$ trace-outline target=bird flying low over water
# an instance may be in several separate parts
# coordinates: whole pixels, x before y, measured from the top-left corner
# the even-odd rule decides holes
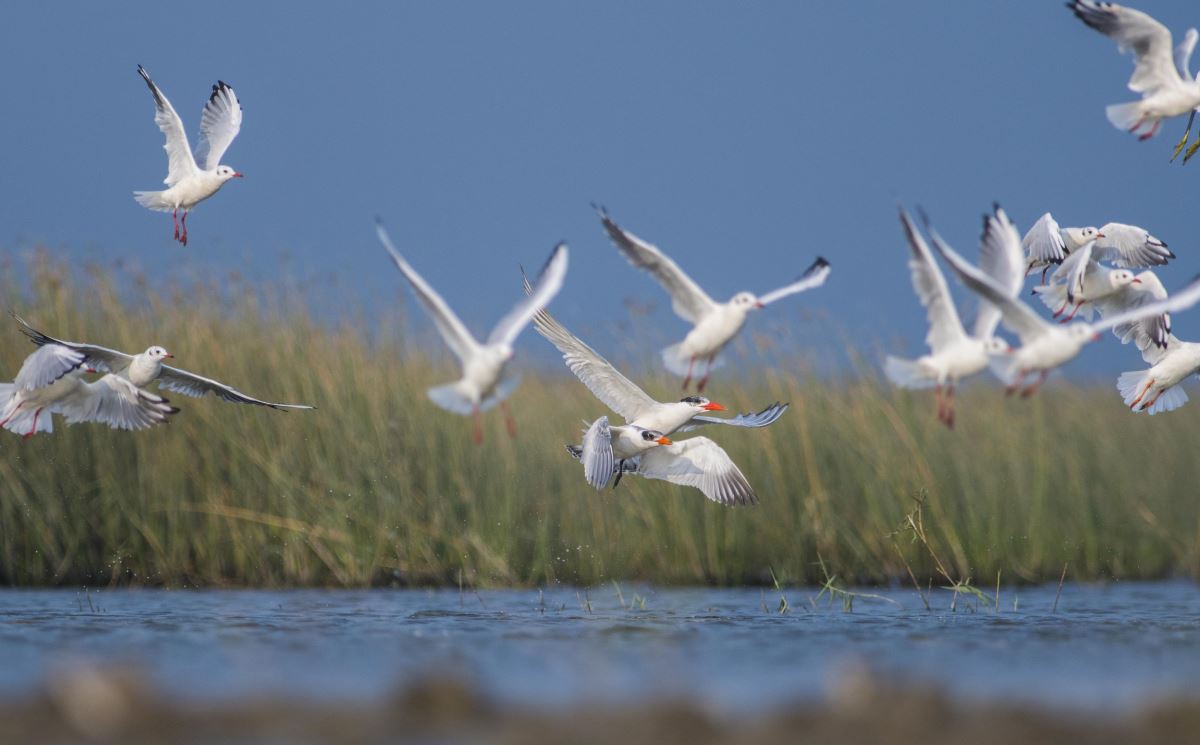
[[[50,336],[34,328],[23,319],[14,315],[15,320],[22,326],[22,332],[39,346],[54,345],[80,354],[87,365],[101,371],[109,371],[131,382],[138,388],[142,388],[157,380],[160,388],[192,397],[200,397],[211,393],[229,402],[259,405],[278,410],[316,408],[310,405],[277,403],[257,399],[218,381],[167,365],[162,361],[175,357],[161,346],[152,346],[142,353],[133,355],[93,344],[65,341]]]
[[[623,474],[632,473],[646,478],[664,480],[679,485],[697,488],[710,500],[726,506],[757,504],[757,497],[742,472],[722,448],[707,437],[693,437],[676,443],[659,432],[630,425],[610,426],[606,416],[601,416],[585,430],[582,446],[567,445],[568,452],[582,462],[588,483],[601,490],[614,475],[618,483]]]
[[[52,413],[62,414],[69,424],[85,422],[101,422],[118,429],[139,430],[163,422],[178,411],[164,398],[140,389],[127,379],[109,373],[93,383],[83,379],[84,372],[95,372],[86,366],[86,355],[80,351],[56,344],[42,345],[26,358],[13,383],[0,383],[0,427],[28,438],[39,432],[53,433]]]
[[[659,249],[618,226],[603,208],[596,207],[604,228],[619,251],[636,267],[648,272],[659,282],[672,298],[672,307],[677,315],[695,325],[684,340],[663,350],[664,364],[671,373],[685,376],[683,388],[688,389],[698,362],[702,364],[704,372],[698,383],[698,391],[702,392],[712,369],[718,365],[718,354],[740,331],[751,311],[762,308],[778,300],[822,285],[830,273],[830,264],[820,256],[795,282],[760,296],[747,292],[739,292],[726,302],[715,302],[672,260]]]
[[[1189,61],[1198,37],[1195,29],[1189,29],[1179,47],[1174,49],[1171,32],[1157,20],[1143,12],[1113,3],[1090,0],[1073,0],[1066,4],[1083,23],[1116,41],[1120,50],[1133,52],[1135,68],[1128,84],[1130,90],[1143,96],[1139,101],[1107,106],[1106,115],[1113,126],[1139,135],[1140,140],[1149,139],[1157,133],[1163,119],[1193,112],[1200,104],[1200,76],[1192,78],[1188,70]]]
[[[945,280],[929,248],[906,212],[901,209],[900,218],[910,250],[909,266],[914,289],[928,316],[929,330],[926,339],[931,353],[914,360],[888,356],[883,367],[891,383],[904,388],[936,388],[938,420],[953,429],[955,418],[954,392],[957,382],[988,368],[990,355],[1008,352],[1009,344],[994,334],[1001,317],[999,310],[988,301],[982,302],[972,333],[968,334],[961,321]],[[992,278],[1007,297],[1015,297],[1023,286],[1025,267],[1019,236],[1003,209],[996,205],[991,215],[985,215],[980,252],[981,270]]]
[[[134,198],[141,205],[151,210],[172,212],[175,223],[175,238],[186,247],[188,238],[186,220],[189,211],[199,203],[212,196],[230,179],[244,177],[241,173],[229,166],[221,164],[220,160],[240,130],[243,114],[241,105],[232,87],[223,81],[213,85],[211,95],[203,110],[200,126],[201,137],[193,156],[182,121],[169,101],[139,64],[138,72],[151,91],[155,104],[155,122],[166,137],[164,147],[168,155],[168,173],[164,181],[169,188],[162,191],[134,191]]]
[[[459,359],[462,367],[462,376],[458,381],[428,389],[428,396],[437,406],[452,412],[475,417],[473,436],[476,442],[482,442],[481,413],[498,404],[503,408],[510,435],[515,436],[515,423],[503,402],[516,387],[519,377],[508,370],[507,365],[514,355],[513,344],[538,309],[549,303],[561,289],[568,266],[568,248],[564,242],[556,245],[534,284],[532,293],[523,299],[499,321],[483,343],[476,340],[444,300],[408,263],[394,246],[381,224],[377,223],[377,234],[395,264],[410,284],[417,299],[433,321],[442,338]]]

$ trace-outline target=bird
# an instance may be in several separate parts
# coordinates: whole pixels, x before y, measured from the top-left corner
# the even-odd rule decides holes
[[[1066,5],[1084,24],[1116,41],[1120,51],[1133,51],[1135,68],[1128,84],[1130,90],[1143,96],[1137,101],[1107,106],[1106,115],[1112,126],[1137,134],[1145,126],[1145,131],[1139,134],[1139,140],[1147,140],[1157,133],[1163,119],[1192,112],[1200,103],[1200,80],[1188,76],[1187,65],[1197,37],[1190,30],[1178,50],[1174,50],[1171,32],[1158,21],[1146,13],[1113,3],[1090,0],[1072,0]]]
[[[410,284],[417,299],[432,319],[441,336],[460,361],[463,376],[455,382],[430,388],[426,393],[433,403],[450,412],[474,416],[473,440],[481,444],[483,435],[481,413],[498,404],[503,410],[509,435],[515,437],[515,422],[503,401],[514,391],[520,379],[506,368],[514,355],[513,344],[538,309],[549,303],[562,287],[568,266],[568,246],[561,242],[555,246],[537,278],[532,294],[524,298],[498,322],[484,343],[477,341],[443,299],[409,264],[392,243],[381,222],[376,223],[377,236],[397,267]]]
[[[1166,299],[1168,294],[1165,288],[1153,271],[1147,270],[1135,275],[1134,281],[1114,293],[1102,297],[1094,303],[1101,316],[1119,313],[1131,308]],[[1170,314],[1163,314],[1143,319],[1135,323],[1124,323],[1113,327],[1112,332],[1124,344],[1134,341],[1138,349],[1144,353],[1152,345],[1162,348],[1167,348],[1171,332]]]
[[[624,473],[634,473],[646,478],[664,480],[679,485],[697,488],[709,499],[725,506],[749,505],[757,503],[757,496],[742,472],[723,449],[707,437],[694,437],[679,441],[672,441],[660,432],[629,425],[610,427],[607,416],[601,416],[591,424],[585,432],[582,446],[567,445],[567,451],[583,464],[587,483],[601,490],[615,474],[614,488]]]
[[[1179,385],[1191,375],[1200,373],[1200,344],[1182,341],[1170,334],[1164,347],[1147,343],[1143,350],[1143,360],[1151,366],[1147,370],[1124,372],[1118,376],[1117,388],[1125,403],[1133,412],[1145,412],[1151,415],[1179,408],[1188,401],[1188,396]]]
[[[647,271],[659,282],[672,298],[672,307],[677,315],[694,325],[683,341],[663,349],[662,356],[666,368],[673,373],[684,376],[683,389],[689,388],[697,361],[704,362],[704,373],[698,382],[697,390],[702,393],[711,371],[717,364],[718,354],[738,333],[746,321],[749,311],[762,308],[784,297],[818,287],[826,281],[830,271],[830,263],[820,256],[795,282],[760,296],[747,292],[739,292],[726,302],[715,302],[672,260],[660,250],[617,225],[604,208],[594,206],[607,233],[617,248],[635,267]]]
[[[153,81],[147,71],[140,64],[137,70],[151,91],[155,104],[155,122],[166,137],[164,148],[168,155],[168,173],[164,181],[168,189],[161,191],[134,191],[134,198],[142,206],[155,211],[171,211],[175,222],[175,239],[186,247],[188,239],[186,219],[190,210],[216,193],[225,183],[234,178],[243,178],[244,174],[227,165],[220,164],[220,160],[240,130],[243,114],[242,106],[232,87],[223,80],[214,85],[203,111],[200,126],[200,137],[194,157],[181,119],[169,101]]]
[[[1048,267],[1061,264],[1071,252],[1089,241],[1094,240],[1099,230],[1094,227],[1072,228],[1061,228],[1050,212],[1046,212],[1036,221],[1022,239],[1022,247],[1025,252],[1027,261],[1026,275],[1042,268],[1042,282],[1044,284]]]
[[[533,323],[535,330],[560,351],[569,370],[603,403],[625,419],[627,425],[670,435],[678,431],[690,431],[707,424],[716,424],[755,428],[768,426],[780,418],[790,405],[776,402],[755,413],[744,413],[732,418],[715,417],[712,413],[726,410],[725,406],[698,395],[685,396],[677,402],[662,403],[652,398],[591,347],[574,335],[542,307],[534,314]],[[523,278],[525,292],[528,296],[533,290],[527,278]]]
[[[144,388],[156,380],[160,388],[192,397],[200,397],[211,393],[228,402],[258,405],[281,411],[291,409],[310,410],[316,407],[303,404],[274,403],[254,398],[228,385],[163,363],[167,359],[173,359],[174,355],[161,346],[155,345],[148,348],[142,353],[134,355],[93,344],[60,340],[36,329],[21,317],[13,314],[23,333],[39,346],[54,345],[70,349],[82,355],[87,364],[100,371],[109,371],[129,380],[135,387]]]
[[[1165,243],[1141,227],[1113,222],[1109,222],[1098,228],[1090,226],[1086,227],[1061,228],[1050,213],[1045,213],[1024,236],[1022,243],[1027,259],[1027,273],[1042,267],[1042,284],[1046,279],[1046,272],[1051,265],[1061,265],[1070,254],[1088,245],[1091,260],[1111,263],[1120,268],[1141,268],[1164,265],[1176,257]]]
[[[1165,299],[1148,303],[1113,314],[1093,323],[1078,321],[1065,325],[1048,323],[1018,298],[1008,296],[1005,289],[960,256],[931,229],[930,234],[936,248],[966,286],[998,308],[1004,325],[1018,335],[1022,345],[1008,354],[992,358],[992,369],[1008,386],[1008,393],[1016,392],[1031,373],[1038,373],[1038,379],[1021,392],[1024,397],[1032,395],[1045,380],[1050,371],[1075,357],[1087,343],[1098,340],[1102,331],[1149,318],[1186,309],[1200,301],[1200,275],[1194,279],[1179,292]]]
[[[926,309],[930,329],[925,339],[931,353],[914,360],[904,359],[889,355],[885,360],[884,373],[894,385],[904,388],[936,388],[937,419],[952,429],[955,421],[954,393],[957,382],[987,368],[991,355],[1007,353],[1008,343],[994,334],[1001,314],[991,303],[982,303],[970,336],[964,328],[944,278],[927,245],[907,213],[901,208],[900,217],[910,251],[909,266],[914,289],[921,303]],[[980,254],[981,269],[995,279],[1006,295],[1016,297],[1023,285],[1025,269],[1019,235],[1003,209],[995,204],[992,214],[985,215]]]
[[[109,374],[92,383],[84,379],[84,373],[95,371],[85,366],[86,358],[82,352],[58,344],[47,344],[38,348],[26,358],[13,383],[0,383],[0,427],[21,435],[27,439],[39,432],[53,433],[52,413],[62,414],[70,424],[97,420],[117,429],[136,430],[164,422],[180,410],[169,405],[169,400],[143,390],[124,378]]]
[[[1108,269],[1090,258],[1091,248],[1090,242],[1066,259],[1047,284],[1033,288],[1033,293],[1037,295],[1056,318],[1065,313],[1068,307],[1072,306],[1070,312],[1063,316],[1060,323],[1066,323],[1074,319],[1076,315],[1082,313],[1087,320],[1091,320],[1094,308],[1104,298],[1120,291],[1131,284],[1140,284],[1141,280],[1132,271],[1125,269]]]

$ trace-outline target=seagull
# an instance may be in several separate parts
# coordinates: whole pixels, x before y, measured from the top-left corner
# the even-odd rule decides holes
[[[220,160],[240,130],[243,114],[241,105],[232,87],[223,81],[213,85],[211,94],[203,110],[200,126],[201,137],[194,158],[180,116],[140,64],[137,71],[149,88],[155,100],[155,122],[166,137],[164,148],[168,155],[168,174],[164,181],[169,188],[163,191],[134,191],[134,198],[141,205],[151,210],[172,212],[175,223],[175,240],[187,246],[186,216],[199,203],[212,196],[231,178],[242,178],[243,174],[228,166],[220,164]],[[183,210],[182,221],[178,215]]]
[[[504,412],[510,436],[515,436],[515,423],[504,402],[520,379],[505,368],[514,355],[513,344],[538,309],[549,303],[562,287],[568,264],[568,248],[564,242],[556,245],[540,273],[532,294],[524,298],[498,322],[484,343],[477,341],[438,293],[415,271],[393,245],[381,223],[376,223],[377,234],[395,264],[411,285],[417,299],[433,320],[436,328],[446,343],[459,359],[462,367],[462,376],[458,381],[434,387],[427,391],[429,398],[439,407],[458,414],[472,414],[474,419],[473,438],[477,444],[483,441],[481,413],[499,403]]]
[[[1128,83],[1129,89],[1142,95],[1142,100],[1107,106],[1105,114],[1114,127],[1136,133],[1144,127],[1149,127],[1138,138],[1145,141],[1157,133],[1163,119],[1191,112],[1200,104],[1200,79],[1192,79],[1187,72],[1187,64],[1196,41],[1195,32],[1190,30],[1178,50],[1173,50],[1172,35],[1168,29],[1146,13],[1112,3],[1089,0],[1073,0],[1066,5],[1085,24],[1116,41],[1120,51],[1132,50],[1135,58],[1135,70]]]
[[[830,271],[830,264],[821,256],[793,283],[760,296],[741,291],[724,304],[714,301],[668,257],[657,248],[618,226],[603,207],[596,207],[606,232],[616,246],[634,266],[650,273],[672,297],[672,306],[676,314],[695,325],[684,340],[663,350],[664,364],[671,373],[685,376],[683,388],[688,389],[697,360],[705,362],[704,373],[698,383],[698,391],[702,392],[720,352],[742,328],[750,311],[761,308],[784,297],[818,287],[824,283]]]
[[[160,388],[192,397],[200,397],[212,393],[228,402],[258,405],[278,410],[316,408],[309,405],[274,403],[251,397],[223,383],[162,363],[166,359],[173,359],[173,355],[161,346],[151,346],[143,353],[134,355],[92,344],[59,340],[36,329],[14,313],[14,319],[21,325],[23,333],[39,346],[52,345],[69,349],[82,355],[85,363],[100,371],[109,371],[129,380],[136,388],[143,388],[157,380]]]
[[[1153,271],[1147,270],[1136,275],[1134,282],[1116,292],[1101,298],[1095,302],[1097,311],[1103,316],[1122,312],[1128,309],[1163,300],[1168,297],[1167,291]],[[1136,323],[1119,324],[1113,328],[1113,332],[1124,344],[1134,341],[1139,350],[1144,353],[1152,345],[1162,348],[1168,347],[1171,331],[1170,314],[1163,314],[1141,320]]]
[[[1140,284],[1141,280],[1131,271],[1126,269],[1110,270],[1091,258],[1093,242],[1089,242],[1068,257],[1051,278],[1050,283],[1033,288],[1033,292],[1053,313],[1053,317],[1058,318],[1073,304],[1071,311],[1063,317],[1060,323],[1066,323],[1074,319],[1081,311],[1087,320],[1091,320],[1094,306],[1104,298],[1120,292],[1131,284]]]
[[[954,394],[956,383],[987,368],[991,355],[1009,352],[1008,342],[994,335],[1001,313],[990,303],[982,303],[972,334],[968,335],[960,319],[944,278],[929,249],[907,213],[901,209],[900,217],[910,249],[909,267],[915,292],[926,309],[930,328],[926,340],[932,352],[913,361],[888,355],[885,361],[884,372],[892,383],[903,388],[936,388],[937,419],[952,429],[954,424]],[[980,254],[981,267],[985,273],[994,278],[1007,296],[1016,297],[1023,285],[1025,270],[1019,235],[1002,208],[996,205],[991,215],[985,215]]]
[[[782,416],[789,405],[776,402],[756,413],[744,413],[732,418],[711,417],[712,412],[726,411],[725,407],[700,395],[686,396],[677,402],[662,403],[652,398],[620,372],[601,355],[569,331],[543,308],[538,310],[533,319],[534,329],[560,351],[568,368],[600,401],[625,419],[628,426],[670,435],[678,431],[690,431],[707,424],[716,424],[755,428],[768,426]],[[525,293],[530,295],[534,288],[524,279]]]
[[[1074,358],[1088,342],[1097,340],[1103,330],[1186,309],[1200,301],[1200,276],[1194,279],[1182,290],[1171,297],[1107,316],[1099,322],[1091,323],[1078,321],[1067,325],[1052,324],[1043,319],[1021,300],[1007,295],[1005,289],[953,251],[934,231],[931,236],[938,251],[951,266],[964,284],[999,309],[1004,325],[1020,337],[1022,346],[999,360],[993,357],[993,371],[1008,384],[1008,393],[1016,392],[1030,373],[1039,373],[1038,379],[1022,391],[1022,396],[1030,396],[1045,380],[1049,371]]]
[[[1120,268],[1141,268],[1164,265],[1176,257],[1167,244],[1140,227],[1113,222],[1108,223],[1099,228],[1091,227],[1061,228],[1050,213],[1045,213],[1026,234],[1021,243],[1027,255],[1027,272],[1043,268],[1042,282],[1045,283],[1046,270],[1052,265],[1061,265],[1070,254],[1088,245],[1091,252],[1088,259],[1111,263]]]
[[[64,414],[69,424],[97,420],[117,429],[138,430],[166,421],[168,416],[178,412],[166,399],[142,390],[126,379],[109,374],[94,382],[83,380],[84,373],[95,371],[85,367],[86,357],[82,352],[58,344],[48,344],[38,348],[26,358],[13,383],[0,383],[0,426],[28,439],[38,432],[53,433],[52,413]]]
[[[1095,239],[1099,231],[1096,227],[1073,228],[1062,228],[1048,211],[1038,219],[1022,239],[1022,247],[1025,252],[1027,261],[1026,275],[1039,268],[1043,270],[1041,280],[1044,285],[1048,267],[1062,263],[1070,252]]]
[[[1151,415],[1176,409],[1187,403],[1188,397],[1179,385],[1188,377],[1200,372],[1200,344],[1181,341],[1170,333],[1165,346],[1161,347],[1147,343],[1143,351],[1143,360],[1152,366],[1148,370],[1125,372],[1118,377],[1117,388],[1127,406],[1134,412],[1145,412]]]
[[[600,416],[585,432],[582,446],[567,445],[568,452],[583,463],[588,483],[601,490],[615,474],[614,488],[624,473],[633,473],[651,479],[665,480],[675,484],[697,488],[710,500],[726,506],[756,504],[757,497],[742,472],[722,448],[706,437],[696,437],[674,443],[660,432],[632,426],[610,426],[607,416]]]

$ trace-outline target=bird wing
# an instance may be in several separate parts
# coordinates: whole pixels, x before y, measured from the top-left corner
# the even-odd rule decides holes
[[[464,363],[479,350],[479,344],[444,300],[408,263],[393,245],[381,223],[376,222],[377,235],[398,268],[411,285],[418,300],[432,319],[438,331],[450,348]]]
[[[1169,295],[1161,282],[1152,271],[1144,271],[1137,275],[1138,282],[1125,286],[1118,291],[1097,300],[1094,304],[1102,317],[1117,314],[1129,309],[1166,299]],[[1132,340],[1144,356],[1152,349],[1165,349],[1171,337],[1170,315],[1165,313],[1145,318],[1135,323],[1123,323],[1113,327],[1113,332],[1124,344]]]
[[[910,249],[909,265],[913,287],[921,303],[926,309],[930,328],[925,341],[935,353],[964,339],[966,335],[944,277],[933,258],[932,254],[906,211],[900,210],[900,217]]]
[[[499,321],[487,339],[489,345],[495,344],[512,345],[517,337],[538,311],[546,306],[552,300],[562,287],[568,265],[568,249],[565,243],[559,243],[553,250],[540,272],[531,293],[522,298],[512,310]]]
[[[1121,52],[1131,50],[1134,55],[1135,69],[1128,83],[1130,90],[1149,96],[1163,86],[1180,83],[1181,79],[1173,56],[1171,32],[1157,20],[1143,12],[1112,3],[1098,3],[1093,0],[1075,0],[1068,5],[1079,19],[1092,28],[1116,41]]]
[[[1164,265],[1176,256],[1168,248],[1166,244],[1141,227],[1116,223],[1109,223],[1100,228],[1094,251],[1096,260],[1110,262],[1117,266],[1138,268]]]
[[[1021,243],[1022,247],[1025,252],[1027,261],[1032,264],[1059,263],[1063,261],[1068,253],[1062,236],[1060,227],[1049,211],[1048,212],[1039,218],[1025,235]]]
[[[738,467],[721,447],[707,437],[694,437],[667,445],[650,448],[640,456],[636,473],[647,478],[665,480],[675,484],[697,488],[709,499],[726,506],[756,504],[757,498],[752,488]]]
[[[822,257],[818,257],[814,262],[797,280],[790,284],[767,293],[758,298],[759,302],[765,306],[785,297],[821,286],[826,280],[831,270],[829,262]]]
[[[697,429],[706,424],[717,424],[740,427],[753,428],[759,428],[767,426],[778,420],[789,407],[789,404],[776,402],[756,413],[741,413],[731,418],[725,418],[703,415],[693,417],[690,423],[684,425],[676,431],[681,432],[687,432]]]
[[[1186,81],[1192,79],[1189,69],[1190,65],[1190,59],[1200,35],[1196,28],[1189,28],[1185,34],[1184,39],[1175,47],[1174,58],[1176,68],[1181,78]]]
[[[984,224],[980,247],[979,269],[995,280],[999,286],[1008,290],[1014,298],[1024,286],[1025,268],[1024,254],[1020,236],[1005,212],[999,205],[994,205],[993,214],[984,216]],[[1001,317],[1000,311],[991,303],[981,303],[975,322],[973,335],[980,339],[987,339],[993,336]]]
[[[1151,317],[1187,310],[1200,301],[1200,274],[1182,289],[1166,298],[1132,307],[1106,317],[1088,325],[1097,332],[1129,323],[1135,323]]]
[[[936,248],[966,286],[996,307],[1001,312],[1001,319],[1005,326],[1018,335],[1024,345],[1044,333],[1050,327],[1034,310],[1018,299],[1007,294],[1007,289],[1000,286],[992,279],[961,257],[935,233],[930,234]]]
[[[604,227],[614,244],[634,266],[650,273],[666,290],[671,297],[673,310],[682,318],[696,324],[717,305],[677,264],[657,248],[618,226],[603,208],[597,208]]]
[[[1093,261],[1095,241],[1089,241],[1073,251],[1061,264],[1051,277],[1051,282],[1061,282],[1066,284],[1068,301],[1074,302],[1076,295],[1082,293],[1086,274]]]
[[[213,170],[219,165],[222,157],[239,132],[243,117],[243,109],[232,87],[223,81],[219,81],[212,88],[212,92],[203,110],[200,126],[200,137],[196,150],[195,158],[197,163],[202,163],[205,170]]]
[[[137,70],[148,86],[154,98],[156,110],[155,122],[166,137],[164,147],[168,155],[168,174],[164,181],[167,186],[173,186],[183,179],[195,174],[198,169],[190,148],[182,121],[171,104],[140,64]]]
[[[39,346],[56,345],[69,348],[83,354],[85,363],[90,366],[102,371],[118,372],[126,368],[133,361],[133,356],[119,351],[96,345],[61,340],[50,336],[33,328],[30,324],[14,313],[13,318],[22,326],[21,331]]]
[[[600,354],[574,335],[544,309],[540,309],[534,316],[534,329],[558,349],[571,372],[604,404],[627,421],[632,421],[660,404],[622,374]],[[531,293],[533,289],[527,278],[522,277],[526,294]]]
[[[250,396],[226,384],[174,367],[163,365],[158,378],[159,388],[198,398],[210,393],[228,402],[258,405],[278,410],[296,409],[309,410],[316,408],[308,405],[267,402]]]
[[[110,373],[93,383],[86,383],[79,387],[76,392],[55,404],[50,410],[63,415],[69,424],[85,422],[101,422],[117,429],[140,430],[166,421],[169,416],[179,411],[169,405],[167,399],[138,388],[126,379]]]
[[[611,433],[607,416],[601,416],[590,425],[584,434],[580,459],[584,467],[586,482],[598,489],[602,489],[612,477],[614,466],[614,457],[611,442]]]
[[[25,359],[14,380],[14,384],[18,390],[31,392],[48,386],[84,364],[85,358],[81,352],[61,345],[49,344],[37,349]]]

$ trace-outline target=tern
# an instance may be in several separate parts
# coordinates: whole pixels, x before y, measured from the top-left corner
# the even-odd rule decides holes
[[[213,85],[211,94],[203,110],[200,126],[201,137],[194,157],[181,119],[171,104],[140,64],[137,71],[151,91],[155,104],[155,122],[165,136],[164,148],[168,155],[168,173],[164,181],[169,188],[162,191],[134,191],[134,198],[141,205],[151,210],[172,212],[175,223],[175,239],[186,247],[188,237],[186,219],[190,210],[216,193],[225,183],[234,178],[242,178],[243,174],[219,162],[240,130],[243,114],[241,105],[232,87],[223,81]]]

